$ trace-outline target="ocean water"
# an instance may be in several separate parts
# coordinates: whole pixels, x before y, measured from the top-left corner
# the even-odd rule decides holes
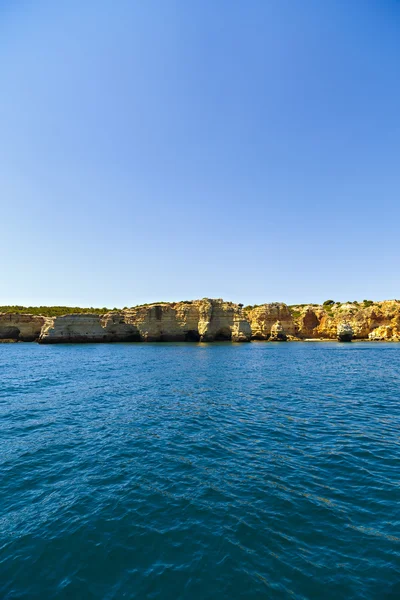
[[[191,599],[371,599],[400,598],[400,344],[274,343],[244,344],[128,344],[41,346],[34,344],[0,345],[0,599]]]

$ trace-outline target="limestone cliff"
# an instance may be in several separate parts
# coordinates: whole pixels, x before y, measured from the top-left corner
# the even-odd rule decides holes
[[[125,341],[140,341],[140,336],[136,327],[125,322],[123,313],[109,313],[102,315],[90,314],[73,314],[51,318],[47,318],[40,334],[38,341],[41,343],[79,343],[102,342]]]
[[[52,317],[18,313],[0,313],[0,341],[38,341],[42,343],[88,342],[175,341],[209,342],[218,341],[248,342],[252,339],[276,341],[314,339],[332,339],[343,338],[342,331],[352,332],[351,339],[400,341],[400,301],[352,303],[331,303],[323,305],[308,305],[288,306],[282,303],[273,303],[244,308],[240,305],[218,299],[206,299],[173,303],[161,303],[139,306],[118,311],[70,314]]]
[[[396,300],[371,303],[334,303],[328,306],[295,306],[290,308],[296,325],[296,334],[300,339],[311,338],[336,339],[338,327],[345,323],[349,324],[353,332],[353,339],[383,339],[395,341],[400,341],[400,302]],[[379,328],[379,333],[373,332]]]
[[[241,341],[250,341],[251,337],[251,327],[242,310],[238,305],[230,302],[224,302],[222,299],[216,300],[205,299],[197,303],[199,314],[198,332],[200,336],[200,340],[205,342],[210,341],[217,341],[230,340],[238,342]]]
[[[180,302],[178,303],[162,303],[151,305],[141,306],[121,311],[121,318],[132,327],[136,328],[139,340],[144,341],[199,341],[198,322],[199,318],[198,309],[195,302]]]
[[[38,342],[45,343],[80,342],[161,341],[208,341],[229,340],[239,342],[251,340],[251,328],[238,305],[220,300],[204,299],[190,302],[164,303],[141,306],[116,312],[109,312],[104,315],[88,314],[69,315],[47,319]]]
[[[292,336],[296,336],[296,325],[288,306],[282,303],[271,303],[257,306],[247,311],[247,317],[251,327],[252,335],[252,339],[259,340],[268,340],[271,336],[271,331],[275,325],[279,322],[286,335]]]

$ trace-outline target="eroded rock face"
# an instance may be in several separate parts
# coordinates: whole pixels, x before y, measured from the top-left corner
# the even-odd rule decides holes
[[[44,317],[34,315],[13,313],[0,313],[0,340],[19,341],[31,342],[38,339],[45,321]]]
[[[180,341],[202,342],[231,340],[239,342],[251,340],[251,328],[238,305],[220,300],[204,300],[176,303],[164,303],[138,307],[116,312],[111,312],[101,316],[94,314],[83,314],[69,315],[47,319],[39,339],[40,343],[87,342],[156,341]]]
[[[234,320],[232,327],[232,341],[237,342],[250,342],[252,334],[251,329],[250,323],[245,319],[239,317]]]
[[[137,307],[123,311],[121,313],[126,322],[137,328],[140,341],[199,341],[200,337],[198,331],[198,309],[195,302],[189,303],[182,302],[174,304],[164,303],[146,306]]]
[[[287,336],[285,331],[280,321],[277,321],[271,328],[270,342],[271,341],[287,341]]]
[[[342,342],[351,342],[352,339],[354,334],[353,330],[350,324],[348,323],[340,323],[337,328],[337,339]]]
[[[252,339],[261,340],[270,340],[272,328],[277,322],[281,323],[284,330],[287,335],[296,336],[297,333],[294,319],[287,305],[282,303],[272,303],[268,304],[264,304],[251,309],[248,313],[248,318],[252,333]]]
[[[301,315],[298,319],[296,330],[297,334],[302,338],[317,338],[321,337],[320,327],[321,323],[323,327],[325,315],[323,310],[319,310],[310,306],[306,307]]]
[[[371,341],[400,341],[400,331],[398,328],[391,325],[383,325],[374,329],[368,336]]]
[[[139,341],[140,337],[137,328],[125,322],[122,313],[108,313],[102,316],[94,314],[73,314],[51,318],[47,318],[38,341],[42,343],[81,343],[102,342],[125,341]]]
[[[374,303],[370,305],[346,303],[329,307],[318,306],[292,307],[295,317],[297,335],[301,338],[310,338],[337,339],[337,327],[343,322],[349,323],[353,331],[353,339],[379,339],[369,336],[378,327],[389,327],[384,335],[392,335],[389,339],[396,341],[400,336],[400,302],[395,300]]]
[[[220,299],[214,300],[205,299],[197,302],[199,313],[198,331],[200,336],[200,340],[204,342],[213,341],[233,341],[237,342],[250,341],[251,337],[251,327],[242,310],[237,304],[226,302]]]

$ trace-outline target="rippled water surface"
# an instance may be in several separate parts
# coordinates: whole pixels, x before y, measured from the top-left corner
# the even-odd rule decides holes
[[[41,346],[34,344],[0,345],[0,599],[49,599],[189,599],[282,598],[367,599],[400,598],[400,345],[380,344],[293,343],[289,344],[254,343],[250,344],[132,344]]]

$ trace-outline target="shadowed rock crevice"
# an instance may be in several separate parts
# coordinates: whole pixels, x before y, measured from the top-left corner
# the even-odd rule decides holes
[[[17,327],[9,326],[2,326],[4,327],[0,327],[0,339],[11,339],[18,340],[20,335],[20,331]]]
[[[196,330],[189,330],[186,335],[185,340],[185,341],[190,342],[199,342],[200,340],[200,336],[198,331]]]
[[[303,320],[303,329],[307,331],[310,331],[316,328],[319,324],[319,320],[317,316],[313,310],[309,309],[305,314]]]
[[[232,333],[230,329],[228,328],[222,328],[215,333],[214,340],[217,341],[230,341],[232,338]]]
[[[155,318],[157,321],[161,321],[162,319],[163,314],[162,307],[157,305],[157,306],[154,307]]]
[[[0,313],[0,340],[20,341],[29,342],[38,340],[42,330],[45,321],[45,317],[27,314],[11,313]]]

